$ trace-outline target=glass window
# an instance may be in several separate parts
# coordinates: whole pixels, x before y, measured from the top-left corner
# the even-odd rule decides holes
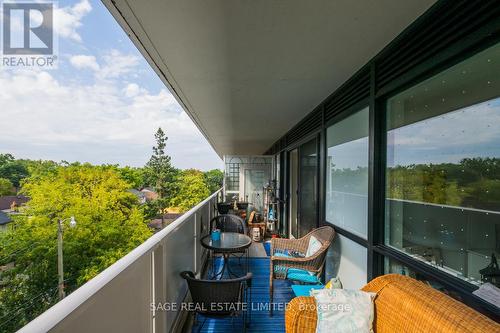
[[[337,234],[333,243],[328,250],[325,265],[325,282],[330,280],[331,278],[338,277],[342,283],[344,289],[361,289],[367,282],[367,248],[339,234]]]
[[[239,164],[237,163],[228,163],[227,168],[227,190],[230,191],[238,191],[239,189]]]
[[[386,233],[385,234],[387,244],[433,266],[476,285],[489,281],[500,287],[500,272],[494,263],[500,252],[500,55],[500,43],[389,99],[387,103]]]
[[[329,222],[364,238],[367,238],[368,185],[368,154],[369,144],[368,139],[369,123],[369,109],[366,108],[327,128],[327,152],[326,217]]]
[[[448,289],[438,282],[436,280],[430,279],[406,266],[399,262],[390,258],[384,257],[384,274],[398,274],[407,276],[422,282],[460,301],[463,301],[462,297],[458,293]]]

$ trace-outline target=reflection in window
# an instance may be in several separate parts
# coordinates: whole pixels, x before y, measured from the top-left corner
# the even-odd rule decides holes
[[[436,267],[476,285],[491,280],[500,287],[500,271],[491,268],[495,258],[500,256],[500,117],[500,45],[497,45],[389,99],[387,103],[387,159],[386,182],[386,243]]]
[[[369,109],[366,108],[330,127],[327,131],[327,143],[328,147],[327,156],[326,214],[327,221],[328,221],[366,239],[367,232],[368,188],[368,153]]]
[[[462,297],[456,292],[450,290],[446,288],[441,284],[435,280],[429,279],[395,260],[385,257],[384,260],[384,274],[398,274],[407,276],[422,282],[441,292],[442,292],[460,301],[463,301]]]

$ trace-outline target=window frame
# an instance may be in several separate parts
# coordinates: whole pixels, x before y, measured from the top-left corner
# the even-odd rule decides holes
[[[375,182],[370,193],[375,206],[372,208],[373,220],[369,227],[373,228],[371,248],[368,255],[372,257],[370,261],[373,277],[384,275],[384,257],[395,260],[428,278],[437,281],[447,288],[456,292],[463,298],[465,304],[493,318],[500,319],[500,309],[471,293],[479,288],[464,280],[442,271],[425,263],[413,258],[405,253],[385,244],[385,207],[386,185],[387,139],[387,100],[421,83],[491,47],[500,42],[500,38],[494,41],[489,40],[481,43],[475,48],[462,53],[449,60],[446,64],[437,65],[423,75],[417,76],[394,89],[382,95],[372,94],[370,102],[373,107],[373,120],[370,124],[370,131],[373,131],[373,138],[374,142],[373,149],[373,169]],[[371,75],[373,82],[376,73],[374,68]],[[375,85],[371,83],[371,89],[375,90]]]

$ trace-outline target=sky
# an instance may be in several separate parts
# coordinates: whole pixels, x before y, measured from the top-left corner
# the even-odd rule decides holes
[[[423,164],[457,163],[464,158],[483,157],[500,158],[500,111],[500,97],[492,100],[461,109],[392,130],[388,132],[387,163],[389,167],[400,165]]]
[[[425,164],[456,163],[465,158],[483,157],[500,158],[500,103],[500,97],[492,100],[474,105],[441,115],[430,118],[391,130],[387,134],[388,145],[387,150],[387,167],[393,167],[398,165],[405,166],[416,164]],[[353,169],[368,167],[368,138],[365,137],[328,147],[328,152],[336,169]],[[349,123],[351,131],[345,132],[348,134],[356,132]]]
[[[100,1],[78,0],[74,1],[58,1],[58,8],[54,14],[54,25],[58,40],[58,68],[46,70],[13,68],[9,69],[0,67],[0,112],[1,116],[0,153],[11,153],[17,158],[43,159],[88,162],[96,164],[106,163],[135,166],[143,166],[150,158],[154,141],[154,133],[159,126],[168,134],[167,152],[172,158],[172,163],[179,168],[195,168],[203,170],[222,168],[222,162],[206,140],[104,6]]]

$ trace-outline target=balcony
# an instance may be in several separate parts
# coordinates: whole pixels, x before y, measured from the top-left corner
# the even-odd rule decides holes
[[[178,273],[187,269],[202,277],[206,270],[208,255],[199,240],[210,232],[208,223],[215,214],[217,200],[231,200],[233,194],[245,199],[244,178],[249,163],[262,165],[255,178],[276,180],[284,206],[279,232],[296,237],[319,225],[330,223],[339,231],[325,262],[325,277],[341,276],[346,289],[357,289],[381,274],[397,273],[421,279],[498,321],[500,308],[475,291],[490,282],[500,287],[496,256],[500,250],[499,200],[500,158],[498,127],[493,126],[500,115],[498,87],[500,44],[499,7],[490,2],[479,5],[471,1],[390,1],[360,5],[347,1],[343,3],[290,1],[288,7],[275,2],[222,1],[197,5],[191,2],[102,0],[113,15],[220,156],[266,155],[265,161],[226,159],[225,199],[215,193],[23,328],[20,332],[178,332],[191,330],[186,310],[158,311],[151,304],[180,304],[189,299],[187,285]],[[268,258],[250,258],[250,270],[254,273],[253,294],[255,303],[268,303]],[[267,310],[253,311],[249,331],[284,332],[283,310],[270,317]],[[230,320],[207,320],[203,332],[231,332],[235,330]],[[292,297],[290,283],[276,282],[275,302],[288,302]],[[392,196],[390,191],[400,188],[401,194]],[[470,197],[485,205],[471,205]],[[465,315],[465,324],[474,325]],[[393,310],[389,316],[400,314]]]
[[[155,311],[151,309],[151,304],[180,304],[188,299],[187,283],[178,274],[185,270],[193,271],[199,276],[206,271],[208,253],[200,244],[200,239],[209,232],[208,222],[216,213],[214,208],[220,192],[212,195],[128,254],[24,327],[19,332],[157,332],[180,331],[189,325],[186,317],[187,313],[179,310],[165,311]],[[269,301],[269,259],[264,257],[249,259],[249,269],[254,275],[252,283],[252,301],[254,305],[249,332],[284,332],[284,308],[276,306],[272,318],[265,307]],[[209,319],[204,325],[202,332],[232,332],[233,324],[230,319],[226,320]],[[285,281],[277,281],[275,288],[275,303],[285,305],[293,296],[289,283]]]

